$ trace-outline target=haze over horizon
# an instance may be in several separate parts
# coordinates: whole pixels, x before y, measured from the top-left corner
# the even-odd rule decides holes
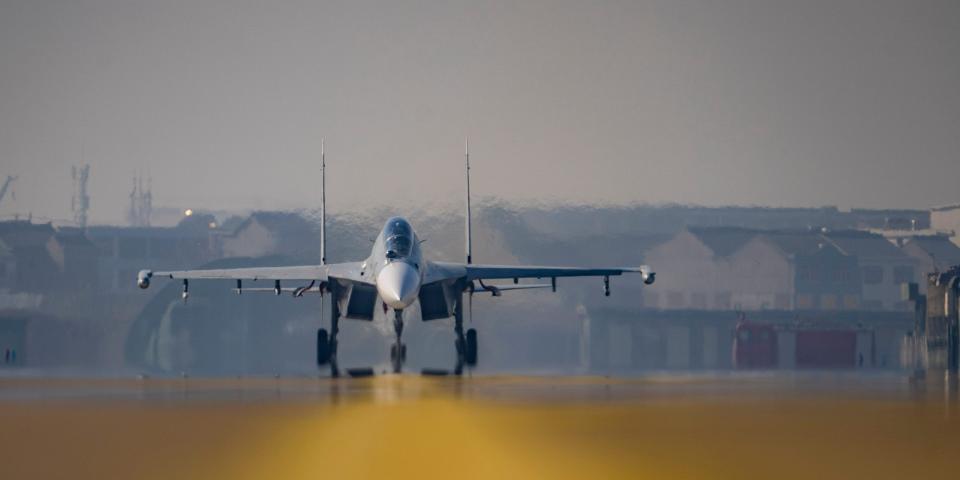
[[[261,2],[216,0],[164,2],[107,0],[35,1],[1,0],[0,13],[0,176],[17,175],[16,202],[4,201],[0,215],[19,213],[51,218],[70,218],[70,164],[91,163],[92,222],[123,221],[132,174],[140,172],[153,178],[154,204],[219,209],[315,207],[318,203],[320,137],[326,137],[330,210],[394,204],[448,204],[462,198],[463,137],[470,136],[474,194],[511,202],[614,203],[921,208],[960,201],[956,186],[960,171],[960,4],[952,1],[849,0],[793,2],[782,0],[571,2]]]

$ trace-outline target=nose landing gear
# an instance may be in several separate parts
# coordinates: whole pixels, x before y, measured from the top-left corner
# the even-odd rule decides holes
[[[402,343],[401,339],[404,325],[401,308],[394,311],[394,319],[395,341],[393,345],[391,345],[391,360],[394,373],[401,373],[403,364],[406,358],[406,345]]]

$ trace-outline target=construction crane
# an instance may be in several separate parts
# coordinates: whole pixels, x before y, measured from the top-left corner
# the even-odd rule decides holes
[[[2,187],[0,187],[0,203],[1,205],[8,191],[10,186],[17,178],[16,176],[7,176],[5,181]]]

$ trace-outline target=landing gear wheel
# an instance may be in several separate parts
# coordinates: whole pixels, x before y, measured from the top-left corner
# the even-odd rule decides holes
[[[316,349],[317,357],[317,365],[325,365],[330,361],[331,355],[331,346],[328,333],[325,329],[322,328],[317,330],[317,351]]]
[[[390,350],[390,355],[394,373],[401,373],[403,364],[405,362],[406,352],[406,344],[392,344]]]
[[[398,346],[397,344],[392,344],[390,352],[391,360],[397,360],[404,361],[406,358],[406,345],[402,344]]]
[[[466,333],[464,359],[466,364],[472,366],[477,365],[478,353],[478,339],[476,330],[471,328]]]

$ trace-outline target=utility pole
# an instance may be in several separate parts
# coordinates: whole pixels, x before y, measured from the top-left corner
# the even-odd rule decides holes
[[[90,168],[89,163],[84,165],[72,167],[72,176],[74,183],[74,193],[71,206],[75,222],[80,228],[85,229],[87,224],[90,201],[87,188]]]

